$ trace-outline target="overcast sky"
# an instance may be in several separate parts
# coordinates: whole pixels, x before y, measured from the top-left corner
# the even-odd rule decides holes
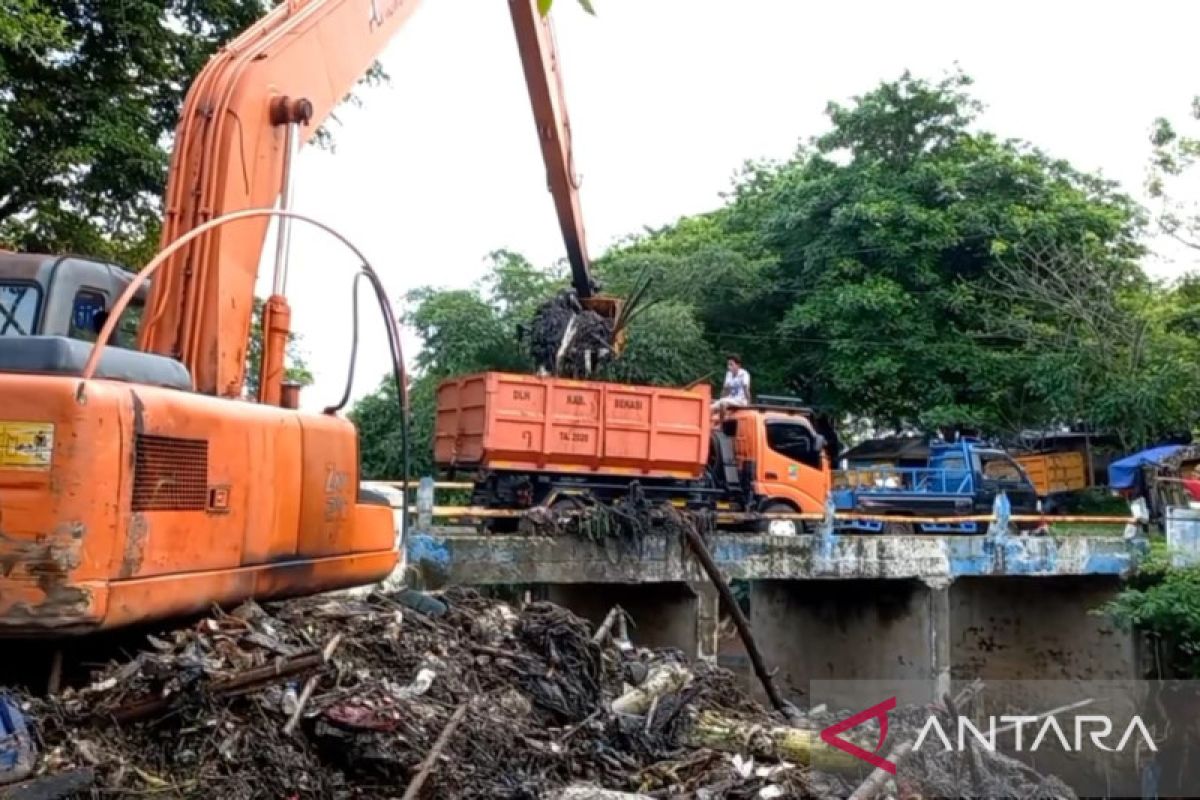
[[[1101,172],[1140,194],[1150,121],[1157,115],[1183,116],[1200,83],[1195,64],[1195,34],[1200,28],[1200,3],[1178,2],[885,2],[806,3],[799,0],[593,0],[599,15],[590,18],[571,0],[556,0],[554,16],[572,126],[590,251],[596,256],[621,236],[716,207],[736,168],[747,159],[788,156],[798,141],[825,129],[825,102],[861,93],[905,70],[936,79],[956,63],[976,80],[975,93],[989,107],[980,124],[1001,135],[1024,138],[1081,168]],[[297,208],[339,228],[371,258],[394,300],[421,284],[465,288],[481,276],[485,254],[504,246],[545,265],[563,256],[506,5],[502,0],[426,0],[380,58],[393,83],[363,93],[363,108],[342,108],[333,127],[336,152],[302,151],[297,174]],[[304,407],[320,408],[341,394],[349,348],[351,258],[319,235],[300,228],[294,236],[290,286],[294,323],[317,379],[305,393]],[[363,340],[354,397],[372,391],[389,364],[376,309],[364,304]],[[405,358],[411,363],[419,342],[407,332]]]

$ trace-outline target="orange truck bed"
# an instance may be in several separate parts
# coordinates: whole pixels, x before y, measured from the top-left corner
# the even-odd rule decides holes
[[[495,372],[485,372],[447,379],[438,386],[435,437],[435,460],[440,467],[584,474],[604,473],[653,477],[694,478],[701,476],[709,455],[711,390],[705,384],[689,390],[624,384],[569,380]]]
[[[1075,451],[1052,453],[1026,454],[1015,456],[1016,462],[1025,470],[1034,486],[1038,496],[1043,497],[1053,494],[1082,490],[1088,487],[1087,471],[1085,467],[1084,454]]]

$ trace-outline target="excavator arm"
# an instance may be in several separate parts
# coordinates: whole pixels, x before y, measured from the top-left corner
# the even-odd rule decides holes
[[[528,0],[508,0],[538,137],[547,173],[547,179],[572,272],[572,281],[579,298],[584,299],[592,296],[596,288],[590,272],[590,264],[574,162],[570,125],[560,67],[549,17],[542,17]]]
[[[215,55],[191,85],[178,124],[166,195],[162,241],[163,247],[212,217],[241,209],[273,206],[285,188],[292,156],[343,99],[418,5],[417,0],[285,0]],[[229,397],[241,396],[259,260],[268,227],[267,219],[251,219],[221,228],[184,248],[159,272],[138,339],[141,349],[176,357],[190,369],[198,392]],[[286,284],[286,252],[280,252],[274,293],[281,296]]]
[[[600,288],[592,275],[579,192],[579,180],[575,170],[571,127],[566,105],[564,86],[551,19],[540,15],[531,0],[508,0],[535,125],[547,175],[548,188],[551,193],[572,274],[572,285],[583,306],[611,320],[618,319],[623,303],[617,298],[599,293]],[[624,338],[619,331],[614,346],[620,351]]]
[[[417,7],[419,0],[286,0],[215,55],[190,87],[178,126],[166,194],[162,243],[164,247],[211,218],[242,209],[273,206],[282,195],[285,208],[291,203],[291,163],[298,148],[310,139]],[[139,348],[179,359],[190,371],[198,392],[227,397],[241,396],[259,261],[268,227],[266,218],[246,220],[221,228],[181,249],[158,274],[139,333]],[[597,297],[590,272],[562,84],[549,21],[537,12],[535,0],[508,0],[553,198],[580,299],[614,318],[619,307],[611,298]],[[259,401],[278,405],[290,314],[286,300],[288,223],[281,220],[272,292],[264,311],[264,346]]]

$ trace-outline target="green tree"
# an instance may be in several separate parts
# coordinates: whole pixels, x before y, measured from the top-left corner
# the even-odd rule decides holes
[[[1200,205],[1195,201],[1194,190],[1189,191],[1188,177],[1200,156],[1200,96],[1195,96],[1192,101],[1189,118],[1182,127],[1165,118],[1155,119],[1151,134],[1152,154],[1147,191],[1156,204],[1156,221],[1162,230],[1179,242],[1194,250],[1200,250]]]
[[[377,390],[356,402],[349,415],[359,430],[362,477],[367,480],[395,480],[403,477],[403,446],[395,382],[392,376],[388,375],[382,379]],[[428,374],[422,374],[411,382],[409,388],[410,418],[410,477],[419,477],[433,474],[433,434],[436,386],[441,378]]]
[[[1125,628],[1139,631],[1148,637],[1154,648],[1153,664],[1158,678],[1192,680],[1200,678],[1200,567],[1172,567],[1166,559],[1160,556],[1145,564],[1116,598],[1102,607],[1099,612],[1109,615]]]
[[[655,301],[676,306],[673,312],[654,306],[645,313],[663,317],[672,313],[680,323],[679,337],[692,337],[697,325],[705,347],[695,350],[693,358],[678,365],[688,370],[686,382],[708,373],[721,371],[723,361],[716,352],[740,351],[760,337],[763,327],[758,307],[772,292],[767,275],[776,257],[762,247],[756,234],[730,230],[728,210],[720,210],[713,213],[684,218],[673,225],[630,238],[598,260],[596,266],[607,291],[626,297],[642,280],[649,279],[648,295]],[[628,338],[631,349],[640,347],[636,323]],[[631,367],[614,364],[617,375]],[[640,355],[636,350],[624,358]],[[669,327],[663,322],[657,323],[660,328]]]
[[[1105,251],[1083,244],[1069,248],[1040,246],[1032,239],[1015,248],[996,271],[996,291],[989,318],[998,321],[997,335],[1004,335],[1022,349],[1029,382],[1044,399],[1050,420],[1062,422],[1084,421],[1100,429],[1114,432],[1127,450],[1152,444],[1164,434],[1191,429],[1197,418],[1200,395],[1200,342],[1188,325],[1193,325],[1198,311],[1188,282],[1170,289],[1153,283],[1138,270],[1107,264]]]
[[[1028,146],[973,129],[980,106],[968,92],[970,78],[958,72],[934,83],[905,74],[845,104],[829,104],[830,130],[808,142],[786,163],[752,165],[743,177],[730,213],[732,229],[754,231],[778,259],[763,275],[771,288],[756,305],[760,328],[745,338],[770,365],[766,372],[818,405],[870,416],[890,426],[964,426],[1010,431],[1046,416],[1045,398],[1029,390],[1024,350],[989,324],[992,276],[1007,247],[1031,237],[1056,243],[1091,242],[1114,270],[1129,271],[1137,254],[1137,207],[1110,184],[1083,173]]]
[[[168,163],[168,151],[186,89],[216,48],[259,19],[274,4],[273,0],[223,0],[214,3],[189,0],[145,0],[141,2],[1,0],[0,7],[0,243],[20,249],[44,252],[78,252],[130,265],[142,265],[156,250]],[[377,67],[366,79],[383,79]]]

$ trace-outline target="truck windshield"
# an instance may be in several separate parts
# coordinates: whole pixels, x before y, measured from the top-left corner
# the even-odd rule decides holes
[[[34,334],[41,300],[41,287],[33,282],[0,281],[0,336],[21,336]]]
[[[985,452],[980,454],[981,470],[983,478],[1008,483],[1021,483],[1024,477],[1019,467],[1006,454]]]

